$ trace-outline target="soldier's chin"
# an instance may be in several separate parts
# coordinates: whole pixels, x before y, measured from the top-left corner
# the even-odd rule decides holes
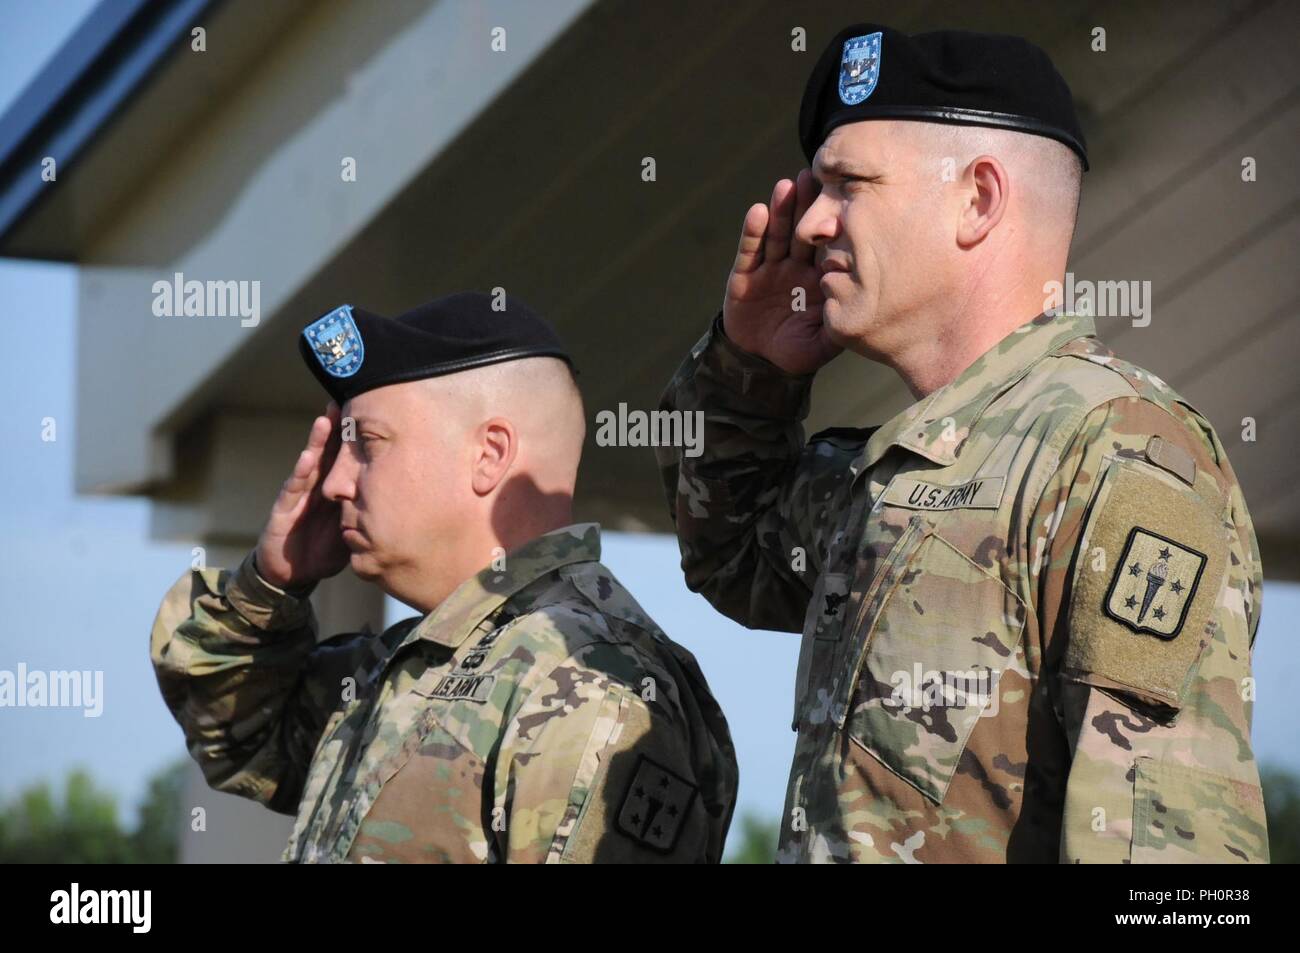
[[[382,574],[379,564],[370,552],[353,552],[350,557],[350,568],[355,575],[365,581],[374,581],[379,579]]]
[[[864,339],[869,325],[869,317],[865,317],[857,310],[845,303],[828,299],[823,309],[823,323],[828,339],[836,345],[874,359],[874,354]]]
[[[826,332],[826,336],[835,344],[841,347],[847,346],[850,342],[844,333],[845,311],[843,305],[838,302],[828,298],[823,307],[822,322]]]

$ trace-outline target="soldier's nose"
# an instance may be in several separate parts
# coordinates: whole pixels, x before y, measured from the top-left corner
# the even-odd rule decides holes
[[[351,499],[353,495],[354,481],[348,470],[344,452],[340,452],[334,462],[321,487],[322,495],[331,502],[339,502],[346,499]]]
[[[814,246],[824,244],[834,238],[836,233],[836,222],[834,216],[826,214],[820,207],[820,199],[812,204],[796,225],[795,236],[801,241]]]

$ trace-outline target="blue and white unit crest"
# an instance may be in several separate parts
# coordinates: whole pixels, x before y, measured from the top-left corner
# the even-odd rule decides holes
[[[358,328],[353,318],[351,305],[342,305],[312,323],[302,332],[318,361],[330,375],[340,378],[350,377],[358,371],[364,359],[364,345]]]
[[[875,89],[879,78],[881,55],[882,33],[877,32],[847,40],[844,44],[838,88],[840,99],[846,105],[852,106],[865,101]]]

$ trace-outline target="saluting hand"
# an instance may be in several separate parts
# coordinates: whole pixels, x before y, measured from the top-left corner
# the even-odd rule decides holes
[[[322,496],[322,486],[338,452],[340,444],[340,408],[331,401],[324,416],[318,416],[313,423],[306,447],[301,453],[290,476],[283,484],[259,540],[256,551],[257,570],[265,580],[280,588],[298,588],[335,575],[348,565],[351,556],[340,535],[340,505]]]
[[[817,197],[818,186],[809,169],[804,169],[794,182],[786,178],[776,182],[769,205],[755,204],[747,212],[734,265],[728,279],[723,306],[723,323],[726,336],[743,349],[766,359],[788,373],[800,375],[814,373],[844,350],[830,340],[822,320],[824,298],[819,285],[820,274],[814,262],[814,247],[794,236],[795,225]],[[803,288],[804,310],[796,310],[795,288]]]

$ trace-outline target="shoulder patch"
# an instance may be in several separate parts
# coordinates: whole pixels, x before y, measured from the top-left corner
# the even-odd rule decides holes
[[[1065,659],[1065,675],[1099,687],[1118,690],[1175,710],[1180,707],[1195,664],[1212,636],[1213,616],[1228,557],[1228,538],[1214,504],[1143,462],[1114,460],[1106,471],[1091,508],[1079,549],[1069,610],[1069,638]]]
[[[1206,554],[1183,546],[1173,540],[1140,526],[1134,526],[1130,532],[1123,552],[1115,566],[1104,606],[1106,614],[1136,632],[1150,633],[1164,639],[1177,638],[1185,622],[1206,564]]]
[[[620,832],[653,850],[663,853],[672,853],[698,791],[695,785],[648,757],[641,755],[623,798],[616,825]]]

